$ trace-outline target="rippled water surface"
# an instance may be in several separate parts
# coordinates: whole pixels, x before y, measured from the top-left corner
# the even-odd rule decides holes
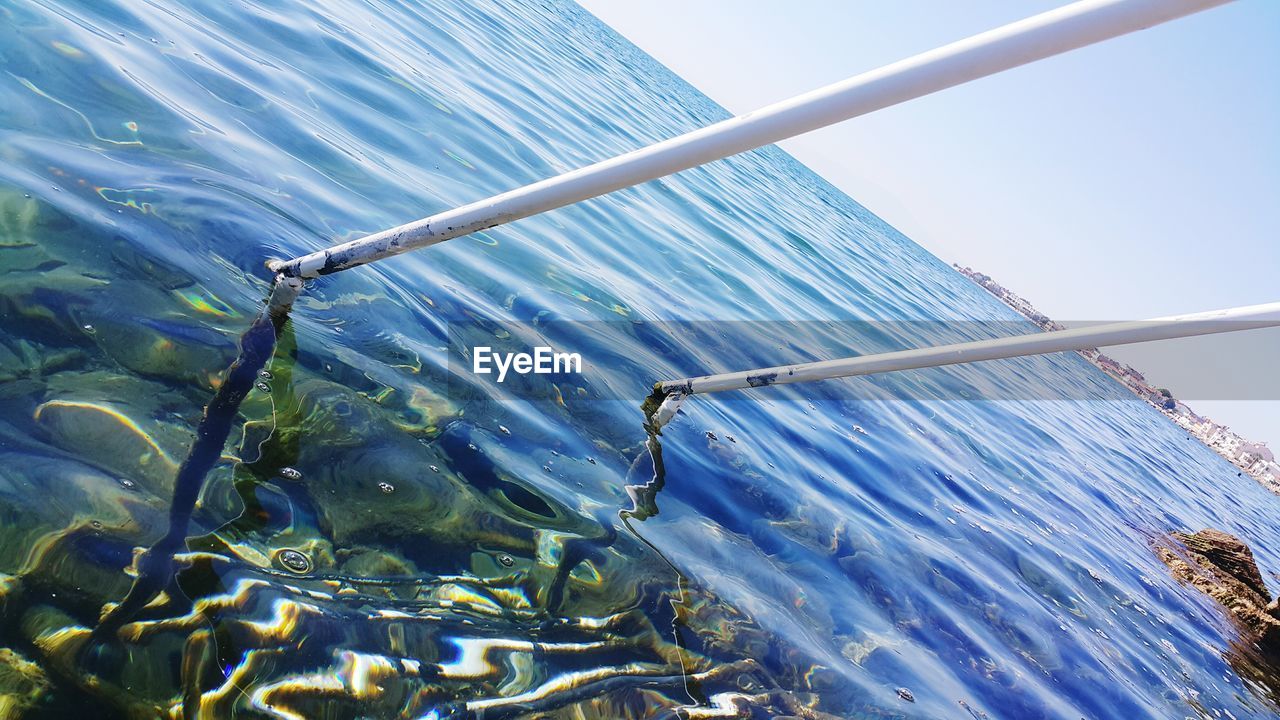
[[[268,289],[264,258],[295,255],[515,187],[725,117],[723,110],[575,6],[561,3],[40,2],[0,1],[0,665],[0,717],[217,718],[364,718],[877,717],[1072,718],[1271,717],[1273,708],[1215,605],[1172,580],[1148,548],[1153,535],[1213,525],[1248,539],[1264,568],[1280,568],[1275,499],[1137,400],[1023,400],[1038,387],[1115,387],[1074,355],[694,399],[649,447],[639,405],[656,379],[935,343],[934,327],[895,320],[1014,320],[997,302],[779,150],[760,151],[315,283],[307,289],[202,492],[173,579],[114,633],[90,633],[132,587],[136,554],[167,532],[174,477],[203,410]],[[467,370],[472,346],[519,350],[541,343],[582,353],[586,371],[497,382]]]

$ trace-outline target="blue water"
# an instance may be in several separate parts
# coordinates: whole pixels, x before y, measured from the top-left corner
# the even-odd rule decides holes
[[[638,407],[656,379],[930,344],[939,338],[918,320],[1017,322],[1017,316],[785,153],[769,148],[311,284],[204,489],[174,584],[107,643],[85,640],[101,614],[130,590],[132,556],[165,532],[174,477],[203,409],[269,287],[263,259],[296,255],[537,180],[726,117],[725,111],[571,3],[490,3],[122,2],[3,2],[0,10],[0,558],[0,717],[114,717],[361,718],[876,717],[1075,718],[1272,717],[1276,709],[1243,641],[1212,602],[1173,580],[1148,545],[1168,531],[1217,527],[1247,539],[1265,570],[1280,568],[1277,500],[1138,400],[1030,400],[1046,385],[1115,391],[1112,383],[1075,355],[692,399],[661,437],[661,491]],[[586,371],[500,383],[468,371],[472,346],[515,348],[546,344],[582,353]],[[988,325],[955,322],[951,329],[979,336]],[[848,332],[869,319],[877,332]]]

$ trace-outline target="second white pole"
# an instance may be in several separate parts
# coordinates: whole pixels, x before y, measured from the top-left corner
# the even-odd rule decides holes
[[[662,394],[687,395],[872,374],[1084,349],[1280,326],[1280,302],[1140,321],[1113,323],[1087,327],[832,360],[766,368],[660,382],[655,388]]]

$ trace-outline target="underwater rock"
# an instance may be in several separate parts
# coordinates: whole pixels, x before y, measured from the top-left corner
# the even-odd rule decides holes
[[[413,351],[406,348],[392,355],[406,364],[382,364],[365,356],[365,347],[358,353],[340,346],[331,347],[332,357],[324,362],[324,375],[380,406],[398,430],[420,439],[433,439],[451,422],[460,418],[463,413],[461,405],[447,393],[437,392],[436,387],[450,387],[447,378],[421,374],[431,370],[424,367]],[[378,337],[384,345],[390,343],[386,338]]]
[[[110,248],[110,260],[120,269],[142,280],[148,287],[172,290],[190,287],[196,283],[194,277],[180,267],[168,262],[158,262],[133,241],[123,235],[115,235],[109,241],[103,240],[102,244]]]
[[[40,203],[33,198],[10,191],[0,193],[0,247],[18,247],[35,245],[34,237],[37,233],[40,210]]]
[[[123,367],[140,375],[205,389],[214,388],[234,356],[236,344],[233,338],[214,328],[185,319],[133,316],[125,314],[79,311],[74,314],[80,328],[93,327],[93,332],[89,336],[107,356]]]
[[[862,632],[862,638],[858,640],[848,640],[841,649],[841,654],[856,666],[861,667],[873,653],[882,650],[897,652],[896,648],[902,645],[903,641],[899,638],[867,630]]]
[[[18,245],[35,243],[39,239],[52,235],[77,230],[77,221],[55,205],[40,201],[12,184],[0,189],[0,244]],[[12,161],[12,156],[5,159]]]
[[[8,648],[0,648],[0,718],[17,720],[32,712],[52,687],[45,672],[36,664]]]
[[[53,206],[43,205],[35,199],[12,191],[0,190],[0,275],[23,272],[40,272],[55,269],[66,264],[66,258],[57,256],[46,243],[49,237],[74,227],[74,221]]]
[[[1164,545],[1157,542],[1153,548],[1157,555],[1170,569],[1175,578],[1192,586],[1211,597],[1226,609],[1238,627],[1256,639],[1257,645],[1273,662],[1280,662],[1280,603],[1272,601],[1249,547],[1241,540],[1222,531],[1207,529],[1193,534],[1173,533],[1171,539],[1175,541]],[[1180,542],[1181,548],[1171,547]]]
[[[84,352],[75,348],[50,348],[21,338],[7,337],[0,337],[0,382],[7,382],[26,377],[37,377],[78,365],[83,362],[86,356]]]
[[[385,550],[374,550],[362,547],[357,547],[337,553],[337,560],[341,565],[342,572],[351,576],[369,578],[410,577],[417,574],[417,568],[409,561]]]
[[[12,242],[13,239],[0,235],[0,274],[15,272],[25,272],[51,270],[66,264],[49,254],[44,248],[35,244],[19,244]]]
[[[0,617],[4,617],[8,610],[8,606],[12,599],[18,599],[16,595],[20,592],[18,578],[12,575],[6,573],[0,572]]]
[[[73,317],[74,309],[92,306],[97,292],[109,286],[109,282],[79,273],[68,266],[60,266],[47,271],[33,272],[16,272],[0,274],[0,318],[4,319],[6,333],[12,336],[20,336],[54,345],[88,345],[89,339]]]
[[[106,469],[136,481],[143,481],[149,491],[158,495],[168,494],[179,464],[158,440],[151,423],[141,424],[131,416],[145,417],[128,408],[105,403],[66,399],[55,399],[44,402],[35,409],[32,419],[48,436],[53,445]]]
[[[117,533],[126,534],[131,541],[156,531],[164,517],[164,501],[142,490],[125,488],[115,477],[76,459],[64,456],[52,447],[34,445],[18,447],[15,451],[0,451],[0,507],[24,507],[23,513],[10,515],[0,527],[0,572],[24,574],[48,559],[58,539],[70,539],[77,529],[85,529],[95,536]],[[71,568],[64,564],[58,567],[50,565],[46,569],[55,575]],[[11,442],[12,434],[0,428],[0,444]],[[0,596],[6,584],[0,582]]]
[[[40,664],[58,685],[76,687],[107,707],[116,709],[120,716],[128,718],[161,718],[167,716],[163,707],[142,697],[138,687],[131,687],[120,683],[106,682],[102,676],[85,670],[81,663],[82,655],[90,636],[90,631],[60,609],[49,605],[38,605],[26,611],[19,622],[20,633],[39,655]],[[117,662],[104,665],[110,673],[127,672],[132,662]]]

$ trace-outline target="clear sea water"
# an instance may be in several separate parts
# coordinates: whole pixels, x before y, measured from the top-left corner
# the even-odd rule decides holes
[[[109,640],[85,651],[100,615],[130,591],[133,556],[166,532],[173,480],[203,409],[269,287],[263,259],[300,254],[508,189],[727,117],[725,111],[577,7],[564,2],[0,1],[0,668],[0,718],[620,718],[624,717],[1235,718],[1275,716],[1267,678],[1216,605],[1170,578],[1148,544],[1170,530],[1226,529],[1248,540],[1264,570],[1280,568],[1275,498],[1136,399],[1038,400],[1039,387],[1083,388],[1102,399],[1116,387],[1076,355],[693,399],[661,436],[661,473],[656,474],[639,406],[656,379],[932,344],[945,326],[976,334],[1017,316],[779,149],[765,149],[448,244],[314,282],[298,305],[265,378],[244,404],[222,461],[206,480],[174,582]],[[468,371],[467,352],[480,343],[511,350],[544,343],[583,354],[586,371],[499,383]]]

